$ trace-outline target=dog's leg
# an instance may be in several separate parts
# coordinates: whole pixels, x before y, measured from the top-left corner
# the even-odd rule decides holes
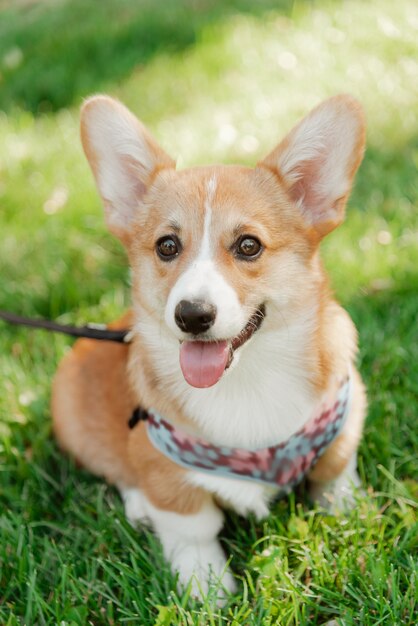
[[[353,391],[351,408],[342,432],[324,453],[308,476],[310,483],[310,496],[321,505],[330,510],[341,510],[353,508],[355,502],[354,491],[360,487],[360,480],[356,469],[357,461],[357,449],[361,437],[366,409],[366,399],[364,387],[358,374],[354,369],[352,373]]]
[[[130,524],[134,527],[139,523],[149,525],[150,521],[146,514],[145,501],[145,497],[143,493],[140,489],[133,487],[125,487],[120,485],[118,486],[124,505],[126,518]]]
[[[179,573],[179,585],[183,587],[188,585],[192,580],[192,593],[197,596],[206,596],[210,583],[220,584],[227,592],[233,592],[236,588],[234,579],[228,569],[226,559],[222,549],[216,537],[223,524],[223,514],[216,506],[211,498],[208,498],[197,513],[185,515],[161,509],[155,507],[141,490],[130,488],[122,488],[121,491],[125,506],[126,515],[130,523],[140,522],[150,524],[160,539],[165,557],[171,564],[172,569]],[[225,594],[221,592],[217,596],[220,603],[224,600]]]
[[[357,455],[355,452],[341,474],[334,479],[322,482],[310,481],[310,486],[309,491],[311,498],[321,506],[331,511],[351,510],[355,504],[355,491],[360,489],[361,485],[360,477],[357,472]]]

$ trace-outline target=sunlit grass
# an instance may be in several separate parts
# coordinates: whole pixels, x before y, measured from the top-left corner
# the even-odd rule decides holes
[[[274,514],[262,525],[231,516],[222,536],[241,584],[240,594],[219,616],[209,604],[202,607],[175,594],[175,581],[162,561],[157,541],[149,534],[134,532],[126,525],[116,493],[74,466],[57,449],[51,434],[49,407],[50,382],[59,359],[71,344],[65,338],[3,327],[0,337],[0,599],[1,624],[120,624],[230,624],[234,626],[268,624],[321,624],[339,618],[342,624],[415,624],[416,546],[414,503],[417,493],[418,328],[418,222],[417,199],[418,129],[418,10],[413,0],[364,2],[287,2],[285,11],[273,10],[267,1],[263,15],[213,13],[207,24],[201,14],[188,44],[154,50],[143,66],[101,81],[92,62],[88,85],[106,85],[141,117],[181,166],[212,162],[242,162],[250,165],[266,154],[299,118],[324,97],[343,91],[353,93],[364,105],[368,120],[368,149],[349,204],[346,223],[325,241],[324,255],[336,292],[354,318],[360,333],[360,366],[369,390],[369,417],[360,454],[360,470],[369,495],[347,519],[326,517],[286,500],[275,507]],[[129,276],[123,251],[105,230],[97,193],[78,140],[78,106],[36,117],[7,101],[8,114],[0,114],[0,308],[76,322],[109,320],[129,306]],[[25,89],[35,88],[42,74],[25,73]],[[180,25],[183,3],[177,12],[175,2],[169,9]],[[79,12],[68,13],[76,32]],[[88,94],[78,85],[72,98]],[[154,14],[156,32],[160,32],[158,12]],[[59,67],[65,67],[65,45]]]

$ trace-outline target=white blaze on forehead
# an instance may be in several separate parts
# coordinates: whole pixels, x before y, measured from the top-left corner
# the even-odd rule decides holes
[[[213,175],[206,184],[206,197],[204,206],[205,208],[205,213],[202,240],[198,256],[195,261],[212,258],[210,240],[210,230],[212,222],[212,204],[217,184],[216,177]]]
[[[214,258],[214,250],[216,243],[211,237],[211,230],[213,222],[213,201],[217,186],[217,178],[213,175],[206,183],[206,196],[204,204],[205,211],[202,238],[195,257],[187,269],[179,277],[171,291],[166,305],[165,318],[167,324],[176,334],[180,338],[184,338],[184,333],[176,326],[174,314],[177,304],[182,300],[194,301],[200,299],[216,306],[217,312],[215,323],[211,330],[211,335],[215,339],[221,339],[233,337],[239,333],[247,320],[235,290],[225,279],[217,265]]]

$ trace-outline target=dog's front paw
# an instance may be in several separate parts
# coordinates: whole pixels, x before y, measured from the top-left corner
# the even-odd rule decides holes
[[[206,598],[213,590],[218,606],[225,604],[228,594],[236,592],[236,584],[232,574],[228,567],[222,549],[217,540],[206,543],[180,544],[171,556],[171,563],[173,570],[177,571],[179,576],[179,587],[184,588],[191,584],[192,595],[201,599]]]
[[[352,470],[348,473],[345,473],[333,481],[322,483],[311,482],[309,491],[311,498],[320,506],[332,513],[352,510],[356,504],[356,496],[360,495],[364,493],[361,487],[361,482],[356,470]]]
[[[125,513],[127,519],[131,526],[136,527],[139,523],[149,525],[150,521],[145,509],[145,501],[143,493],[138,488],[126,487],[120,487],[120,492],[124,503]]]

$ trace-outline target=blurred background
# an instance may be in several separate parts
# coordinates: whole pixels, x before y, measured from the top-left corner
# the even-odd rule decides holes
[[[386,481],[379,467],[383,466],[412,493],[417,486],[418,329],[418,213],[417,209],[418,121],[418,5],[416,0],[221,0],[99,0],[0,0],[0,308],[76,323],[111,320],[129,306],[129,275],[123,249],[105,230],[100,203],[79,141],[78,110],[84,96],[103,91],[121,99],[140,117],[180,166],[215,162],[239,162],[251,165],[268,153],[297,120],[322,99],[340,92],[350,92],[364,105],[368,121],[367,151],[348,206],[346,222],[324,242],[323,253],[337,296],[355,320],[360,334],[360,368],[369,389],[370,411],[360,457],[362,473],[376,489]],[[50,381],[58,361],[72,343],[65,338],[0,326],[0,455],[22,478],[28,470],[20,465],[23,450],[48,462],[55,453],[50,442],[49,403]],[[52,504],[45,500],[45,512]]]
[[[96,92],[107,92],[122,99],[146,123],[168,151],[177,159],[179,166],[215,161],[252,163],[269,151],[292,124],[323,98],[339,92],[350,92],[360,99],[368,116],[368,149],[352,200],[348,226],[327,242],[327,256],[335,259],[336,285],[349,274],[341,295],[350,298],[365,289],[383,290],[414,280],[417,255],[416,212],[413,207],[416,196],[418,105],[418,69],[417,60],[418,14],[415,2],[382,0],[330,2],[294,0],[168,0],[160,4],[149,0],[103,0],[99,3],[80,0],[0,0],[0,192],[3,260],[11,277],[20,267],[13,293],[26,292],[31,271],[27,266],[35,264],[30,299],[38,297],[39,312],[56,315],[79,302],[79,291],[73,300],[68,292],[51,297],[51,286],[70,279],[68,270],[70,261],[75,284],[79,285],[81,259],[104,280],[106,264],[89,229],[103,230],[98,201],[78,140],[78,109],[83,97]],[[57,252],[51,265],[48,258],[50,246]],[[56,233],[65,227],[65,241]],[[39,271],[46,273],[40,286]]]

